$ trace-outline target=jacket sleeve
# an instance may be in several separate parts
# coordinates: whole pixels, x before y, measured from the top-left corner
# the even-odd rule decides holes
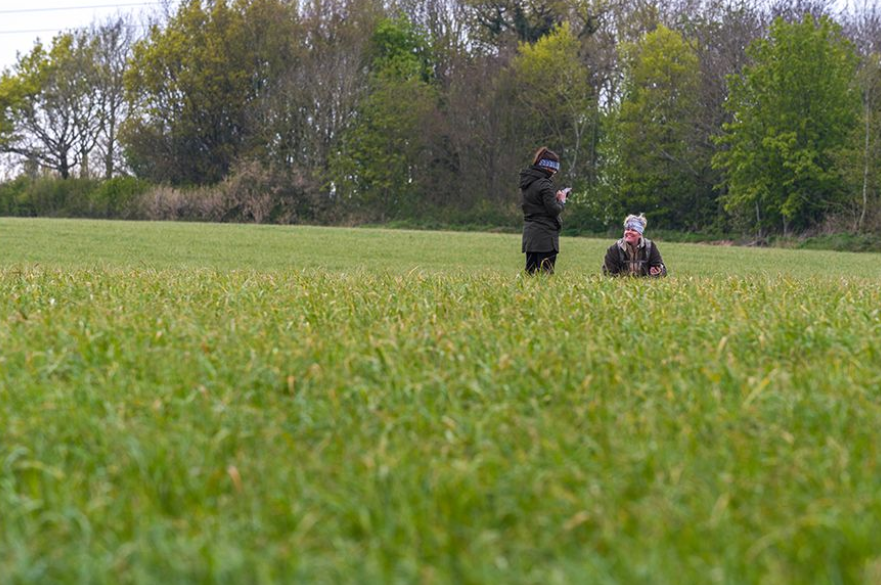
[[[621,268],[617,251],[617,243],[608,249],[605,256],[603,268],[603,274],[611,276],[617,276],[621,272]]]
[[[660,252],[657,245],[653,242],[651,247],[652,247],[650,255],[648,262],[649,267],[661,267],[661,272],[658,276],[663,277],[667,276],[667,271],[666,267],[663,262]]]
[[[553,184],[549,181],[544,181],[541,187],[541,196],[543,205],[549,216],[556,218],[560,215],[564,208],[564,205],[556,199],[556,193],[553,188]]]

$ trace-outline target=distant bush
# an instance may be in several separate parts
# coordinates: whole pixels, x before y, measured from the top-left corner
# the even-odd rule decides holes
[[[367,227],[381,227],[395,229],[467,231],[502,232],[513,232],[521,229],[522,219],[519,213],[513,208],[501,208],[488,202],[482,202],[468,209],[425,207],[416,215],[412,217],[404,217],[380,223],[369,223],[355,222],[356,224]]]
[[[362,225],[402,229],[499,232],[517,232],[523,228],[518,197],[502,205],[484,199],[469,208],[426,206],[406,216],[380,224],[366,224],[340,200],[331,194],[316,196],[317,186],[298,172],[245,161],[237,165],[228,177],[216,185],[192,187],[157,185],[132,177],[116,177],[108,180],[79,178],[64,180],[49,176],[34,178],[25,175],[0,183],[0,216],[52,217],[292,224]],[[731,226],[722,221],[703,232],[664,230],[650,224],[648,234],[653,239],[671,242],[766,246],[863,252],[881,252],[881,213],[868,214],[864,225],[865,233],[854,234],[846,231],[853,223],[853,218],[827,222],[820,231],[786,237],[771,235],[758,239],[754,236],[730,232]],[[611,216],[606,207],[610,200],[599,190],[576,192],[567,205],[563,218],[563,235],[613,239],[621,236],[620,218]]]
[[[220,221],[225,206],[222,200],[223,195],[209,188],[183,189],[160,185],[151,188],[139,196],[135,204],[135,216],[139,219],[162,221]]]
[[[841,251],[864,252],[881,252],[881,236],[875,233],[852,234],[844,233],[822,235],[800,239],[796,241],[795,247],[805,249],[820,249]]]
[[[307,195],[305,180],[291,172],[262,167],[256,163],[242,163],[223,181],[215,185],[194,187],[173,187],[153,184],[133,177],[117,177],[109,180],[89,179],[60,179],[53,177],[32,178],[25,176],[0,184],[0,214],[12,216],[68,217],[270,223],[290,223],[317,222],[330,212],[330,203],[315,200]]]
[[[482,200],[472,207],[464,210],[453,209],[437,211],[436,215],[444,220],[446,224],[451,225],[470,226],[475,227],[480,226],[490,229],[519,229],[522,223],[522,217],[518,209],[512,207],[504,208],[493,204],[488,201]]]
[[[608,211],[608,199],[599,190],[583,191],[575,190],[566,206],[563,223],[565,235],[587,235],[602,234],[608,232],[611,225],[621,222],[616,218],[610,217]]]
[[[96,186],[94,182],[88,179],[70,179],[66,181],[59,181],[48,178],[41,178],[34,182],[29,190],[30,198],[33,203],[36,215],[43,216],[66,217],[87,217],[89,192]]]
[[[6,184],[11,200],[4,206],[10,215],[54,217],[88,217],[89,197],[91,192],[99,182],[88,179],[71,179],[63,181],[50,177],[41,177],[34,179],[20,177]]]
[[[190,188],[180,188],[165,186],[155,186],[141,195],[138,202],[138,214],[142,219],[286,224],[314,221],[320,218],[321,204],[307,197],[302,178],[287,172],[282,172],[253,163],[245,163],[238,166],[230,176],[216,185]]]
[[[134,216],[133,205],[138,196],[149,188],[149,184],[131,177],[119,177],[108,180],[86,179],[74,179],[62,180],[52,177],[39,177],[35,179],[25,176],[21,176],[13,180],[0,184],[0,213],[12,216],[71,217],[106,218],[130,218]]]
[[[267,167],[255,161],[246,161],[238,164],[231,175],[215,187],[222,195],[222,199],[227,206],[223,215],[223,221],[288,224],[316,220],[327,212],[326,203],[315,199],[308,194],[312,190],[307,188],[307,180],[298,173],[273,167]]]
[[[137,201],[145,192],[151,188],[151,183],[132,177],[115,177],[100,182],[90,195],[90,217],[133,219],[137,218]]]
[[[0,183],[0,214],[7,216],[32,216],[36,215],[35,211],[30,203],[27,199],[27,187],[30,182],[27,178],[22,176],[10,181]]]

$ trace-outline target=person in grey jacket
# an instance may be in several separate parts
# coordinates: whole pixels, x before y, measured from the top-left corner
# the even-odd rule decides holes
[[[648,220],[642,215],[629,215],[625,218],[623,237],[610,246],[605,256],[603,268],[604,274],[612,276],[636,276],[663,277],[667,275],[667,270],[656,244],[643,235]]]
[[[522,208],[524,215],[524,226],[522,240],[522,252],[526,254],[526,265],[525,269],[528,274],[542,273],[553,274],[559,249],[559,234],[562,226],[560,215],[564,208],[568,192],[561,190],[555,190],[551,178],[560,170],[560,157],[546,147],[542,147],[535,154],[532,165],[520,172],[520,186],[522,197]]]

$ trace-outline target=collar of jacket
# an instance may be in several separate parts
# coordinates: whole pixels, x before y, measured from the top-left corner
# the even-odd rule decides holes
[[[550,170],[546,168],[538,166],[539,165],[532,165],[528,168],[538,171],[543,175],[548,178],[552,177],[554,173]]]
[[[617,241],[617,244],[621,249],[626,251],[627,247],[627,243],[623,237]],[[636,248],[645,248],[645,238],[641,236]]]

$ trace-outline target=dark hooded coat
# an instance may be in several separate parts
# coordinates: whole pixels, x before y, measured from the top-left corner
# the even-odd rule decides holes
[[[522,243],[522,253],[559,252],[559,234],[562,226],[560,215],[564,208],[563,204],[556,199],[556,191],[550,179],[552,174],[548,171],[534,165],[520,172],[520,186],[522,197],[522,202],[521,206],[524,214],[524,225]]]
[[[623,237],[608,248],[604,261],[603,270],[604,274],[614,276],[652,276],[649,269],[656,266],[662,270],[658,276],[667,276],[667,270],[657,246],[649,238],[641,237],[635,249],[630,248]]]

